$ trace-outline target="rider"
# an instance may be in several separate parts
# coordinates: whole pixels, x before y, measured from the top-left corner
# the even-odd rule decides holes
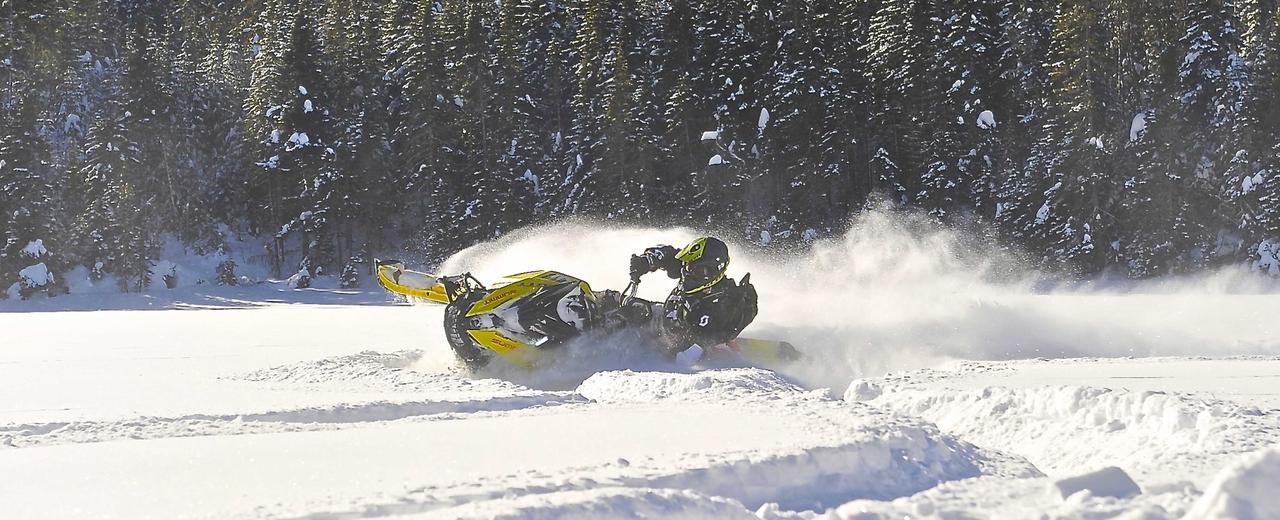
[[[633,283],[638,283],[642,275],[659,270],[664,270],[671,279],[679,279],[679,283],[661,306],[663,339],[669,345],[668,354],[696,360],[707,350],[718,345],[730,343],[755,318],[757,311],[757,294],[750,282],[750,274],[745,275],[740,284],[725,275],[730,259],[727,245],[715,237],[701,237],[679,251],[667,244],[648,248],[641,255],[633,255],[630,262],[630,275]]]

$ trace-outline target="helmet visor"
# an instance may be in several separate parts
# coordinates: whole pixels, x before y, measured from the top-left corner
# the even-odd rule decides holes
[[[696,292],[717,281],[723,275],[717,265],[709,262],[696,262],[694,263],[687,263],[682,266],[681,276],[682,288],[687,292]]]

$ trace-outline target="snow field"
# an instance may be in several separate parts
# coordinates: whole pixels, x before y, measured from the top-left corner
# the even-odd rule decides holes
[[[690,516],[743,514],[774,502],[785,510],[825,509],[855,498],[884,499],[910,495],[947,481],[990,473],[1029,471],[1026,462],[981,450],[942,434],[928,423],[805,390],[764,369],[730,369],[693,373],[607,371],[595,374],[570,391],[538,390],[506,381],[468,378],[439,367],[433,354],[405,348],[404,330],[393,333],[354,326],[377,312],[391,317],[422,309],[270,306],[249,310],[142,311],[56,314],[68,326],[54,327],[43,312],[19,316],[33,325],[0,355],[0,508],[17,518],[116,517],[356,517],[407,514],[461,515],[472,508],[479,517],[500,514],[590,515],[680,511]],[[326,320],[333,327],[318,331],[305,325]],[[91,338],[75,332],[86,325],[99,332]]]

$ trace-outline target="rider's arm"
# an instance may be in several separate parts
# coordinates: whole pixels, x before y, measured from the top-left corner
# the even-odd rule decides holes
[[[658,246],[647,248],[639,257],[644,259],[648,265],[646,273],[661,270],[665,270],[670,278],[679,278],[681,263],[676,257],[678,250],[672,246],[666,245]]]

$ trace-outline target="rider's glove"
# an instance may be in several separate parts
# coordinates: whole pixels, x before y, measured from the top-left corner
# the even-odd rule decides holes
[[[633,282],[639,282],[641,276],[653,271],[653,267],[649,257],[645,255],[632,255],[630,262],[630,277]]]

